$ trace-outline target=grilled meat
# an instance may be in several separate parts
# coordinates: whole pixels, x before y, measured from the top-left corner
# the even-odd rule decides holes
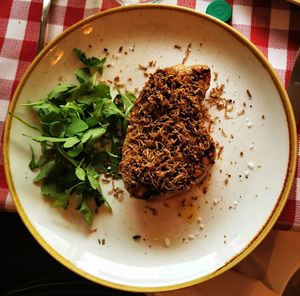
[[[122,152],[122,160],[120,164],[120,170],[127,190],[133,197],[141,199],[150,199],[157,197],[169,196],[183,191],[202,181],[206,175],[208,170],[214,163],[216,155],[214,142],[205,126],[202,101],[210,84],[210,70],[207,66],[199,65],[187,67],[180,65],[158,70],[150,76],[134,105],[130,115],[130,121]]]

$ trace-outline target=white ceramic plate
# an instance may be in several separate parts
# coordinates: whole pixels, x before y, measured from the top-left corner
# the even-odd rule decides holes
[[[290,104],[284,89],[272,68],[260,52],[241,35],[228,26],[208,16],[199,14],[187,9],[156,5],[144,5],[107,11],[78,23],[56,39],[36,58],[21,82],[13,99],[10,110],[27,120],[32,120],[29,110],[19,105],[30,100],[39,100],[60,82],[69,82],[73,80],[72,71],[80,65],[72,53],[73,47],[79,47],[89,55],[104,56],[103,49],[109,50],[108,63],[114,63],[113,67],[105,69],[103,79],[111,79],[118,75],[129,89],[142,88],[146,78],[137,65],[147,65],[152,59],[160,67],[171,66],[182,62],[187,46],[191,42],[191,52],[186,64],[207,64],[218,76],[217,82],[212,79],[211,87],[225,83],[225,97],[235,101],[233,113],[228,114],[234,118],[225,120],[223,111],[211,110],[212,114],[221,118],[215,127],[214,136],[225,149],[211,171],[211,176],[206,194],[198,187],[182,196],[167,201],[168,206],[160,201],[151,203],[126,197],[121,202],[108,195],[111,185],[106,185],[104,190],[114,211],[111,215],[104,207],[95,218],[94,227],[97,231],[89,233],[82,219],[76,213],[55,209],[41,197],[40,188],[32,184],[34,174],[28,168],[30,153],[26,139],[21,134],[33,133],[20,122],[8,117],[5,133],[5,151],[6,171],[9,187],[19,213],[32,234],[51,255],[70,269],[93,281],[116,288],[134,291],[162,291],[180,288],[212,278],[235,265],[259,244],[276,221],[286,201],[293,177],[296,163],[296,132]],[[181,202],[184,197],[192,207],[182,208]],[[143,239],[135,241],[132,236],[139,234]],[[153,215],[149,207],[156,209],[158,215]],[[244,108],[245,115],[237,115]],[[170,243],[169,247],[164,244],[167,238]],[[252,99],[247,94],[247,89],[252,93]],[[182,49],[174,48],[174,45],[180,45]],[[127,78],[132,78],[132,83],[128,82]],[[122,45],[123,51],[117,54]],[[117,186],[123,187],[122,181]]]

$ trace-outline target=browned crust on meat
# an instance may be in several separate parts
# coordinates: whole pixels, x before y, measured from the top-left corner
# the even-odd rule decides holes
[[[130,123],[122,150],[122,160],[120,164],[120,169],[126,188],[132,196],[137,198],[148,199],[158,196],[168,195],[186,190],[195,184],[201,182],[208,170],[213,164],[216,156],[214,143],[205,126],[202,107],[201,103],[210,84],[210,69],[206,66],[199,65],[188,67],[179,65],[173,67],[157,70],[149,79],[135,103],[130,116]]]

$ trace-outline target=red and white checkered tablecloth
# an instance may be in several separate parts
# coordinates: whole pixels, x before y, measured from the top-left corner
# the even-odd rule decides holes
[[[263,53],[274,67],[285,86],[288,84],[297,51],[300,46],[300,7],[289,3],[284,0],[230,0],[233,10],[231,25],[254,43]],[[1,0],[0,19],[0,140],[3,136],[4,124],[6,117],[9,103],[14,91],[26,69],[34,58],[36,54],[42,6],[42,0]],[[46,37],[48,41],[76,22],[95,13],[118,6],[114,0],[54,0],[51,5]],[[277,223],[276,227],[287,229],[300,229],[300,171],[299,169],[290,195],[284,210]],[[4,166],[2,154],[0,154],[0,210],[15,210],[14,206],[9,194],[4,173]],[[161,3],[188,7],[204,13],[210,1],[206,0],[165,0]],[[0,149],[2,152],[2,141],[0,141]],[[300,137],[299,133],[298,142]]]

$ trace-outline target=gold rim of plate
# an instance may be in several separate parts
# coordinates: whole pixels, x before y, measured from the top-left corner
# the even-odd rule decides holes
[[[38,233],[31,223],[23,209],[15,190],[10,170],[9,149],[8,150],[12,116],[8,114],[6,121],[4,132],[4,162],[5,172],[9,190],[18,212],[26,226],[37,241],[49,254],[66,267],[72,271],[96,283],[101,284],[116,289],[135,292],[160,292],[174,290],[183,288],[197,284],[213,278],[232,268],[254,250],[263,240],[275,223],[284,207],[288,197],[293,181],[296,169],[297,157],[297,137],[296,126],[292,108],[285,89],[277,74],[265,57],[247,38],[227,24],[216,19],[210,16],[191,9],[171,5],[155,4],[142,4],[116,8],[101,12],[78,22],[62,33],[47,45],[33,61],[26,71],[19,84],[15,92],[9,107],[9,113],[13,112],[15,108],[19,95],[26,81],[35,67],[44,56],[61,40],[73,31],[95,19],[100,18],[106,15],[118,13],[128,10],[147,9],[153,9],[178,11],[203,18],[214,24],[218,25],[231,34],[251,51],[260,62],[267,70],[275,85],[280,95],[287,118],[289,130],[289,139],[290,143],[288,168],[286,174],[284,183],[278,201],[268,219],[253,239],[243,250],[217,270],[207,275],[194,280],[173,285],[153,287],[144,287],[123,285],[104,280],[87,273],[77,267],[54,250]]]
[[[300,7],[300,0],[287,0],[287,2],[297,5],[299,5]]]

